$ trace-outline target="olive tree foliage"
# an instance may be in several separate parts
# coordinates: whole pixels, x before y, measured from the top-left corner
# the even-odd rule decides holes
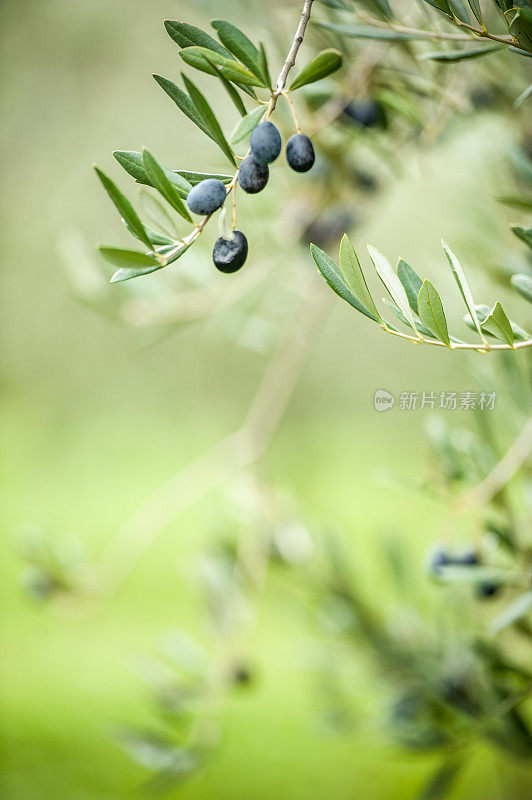
[[[369,245],[371,263],[390,297],[381,304],[372,295],[349,233],[358,221],[349,213],[354,195],[359,209],[374,208],[391,175],[401,170],[401,152],[432,146],[458,114],[472,114],[487,102],[513,116],[523,135],[523,149],[513,156],[513,184],[498,200],[521,216],[532,208],[531,164],[526,151],[526,112],[532,91],[526,80],[532,53],[532,13],[526,3],[431,0],[413,5],[385,0],[305,0],[290,43],[280,31],[276,49],[287,48],[272,81],[273,58],[232,21],[215,20],[209,32],[177,20],[164,25],[185,67],[180,83],[158,75],[154,79],[188,124],[194,125],[220,150],[228,169],[216,172],[201,164],[164,165],[151,151],[117,150],[116,160],[137,185],[138,212],[110,177],[96,170],[127,231],[138,241],[135,249],[100,246],[102,258],[113,266],[110,288],[81,249],[73,276],[81,300],[121,323],[167,332],[233,307],[250,319],[258,314],[256,294],[271,270],[267,236],[238,275],[218,277],[215,269],[187,270],[188,251],[214,227],[219,238],[230,243],[236,231],[239,204],[256,202],[240,193],[239,166],[254,154],[248,139],[260,122],[275,121],[284,136],[308,135],[317,151],[317,165],[304,179],[309,187],[302,206],[294,203],[289,236],[311,246],[311,258],[332,291],[384,332],[416,344],[493,354],[483,368],[483,385],[504,388],[504,403],[487,424],[481,412],[473,416],[476,428],[461,431],[442,424],[429,430],[432,455],[423,484],[405,487],[450,510],[448,526],[463,525],[471,534],[457,551],[438,545],[427,557],[427,576],[440,586],[448,625],[439,627],[425,608],[409,607],[410,625],[394,626],[391,612],[374,605],[338,534],[332,535],[285,496],[262,484],[250,469],[268,450],[333,294],[301,267],[276,288],[298,299],[288,314],[276,300],[269,305],[269,319],[280,331],[245,420],[239,428],[170,479],[127,520],[101,556],[109,591],[117,590],[154,541],[175,518],[217,486],[228,485],[228,514],[240,534],[222,540],[201,564],[206,614],[212,629],[212,650],[182,634],[169,638],[159,662],[145,673],[161,718],[152,731],[127,729],[119,737],[132,756],[150,770],[152,786],[166,789],[197,773],[215,753],[223,728],[224,699],[255,680],[244,646],[269,570],[277,570],[310,612],[316,626],[316,679],[327,695],[328,723],[341,733],[350,723],[354,692],[346,675],[363,648],[376,667],[389,701],[382,727],[408,749],[438,754],[438,766],[418,796],[435,800],[446,795],[481,742],[519,760],[532,758],[532,733],[527,704],[532,688],[530,662],[532,591],[530,370],[525,358],[532,339],[527,331],[526,304],[532,301],[531,230],[523,219],[513,225],[516,249],[506,268],[492,277],[514,289],[523,315],[513,321],[495,296],[476,298],[457,254],[444,242],[442,258],[456,280],[456,308],[464,308],[464,331],[450,331],[438,287],[401,258],[395,269],[376,247]],[[78,550],[63,551],[35,531],[25,544],[27,589],[40,598],[94,592],[97,573]],[[187,202],[191,191],[205,180],[224,184],[219,210],[194,221]],[[194,70],[209,76],[213,93],[224,92],[235,108],[233,129],[224,131],[207,96],[193,81]],[[398,543],[386,542],[382,550],[399,598],[415,577]],[[325,250],[339,244],[338,264]]]

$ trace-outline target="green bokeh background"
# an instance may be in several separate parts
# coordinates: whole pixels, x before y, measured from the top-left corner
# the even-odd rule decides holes
[[[196,559],[215,537],[223,492],[213,494],[166,529],[116,598],[52,608],[33,604],[20,590],[17,539],[24,523],[37,523],[59,538],[76,533],[94,558],[140,500],[197,454],[239,425],[266,362],[263,355],[233,345],[214,327],[194,325],[153,345],[145,334],[111,324],[75,300],[59,251],[66,232],[81,231],[88,241],[127,241],[89,167],[94,160],[118,179],[111,151],[149,145],[164,161],[184,167],[213,170],[224,167],[214,147],[202,140],[152,82],[152,71],[176,78],[180,67],[175,48],[162,30],[162,20],[168,17],[204,24],[211,15],[232,17],[268,41],[268,30],[258,26],[256,3],[100,0],[88,2],[5,0],[2,4],[2,87],[0,123],[2,147],[2,365],[1,428],[3,477],[1,490],[2,720],[1,796],[7,800],[113,800],[136,797],[145,774],[116,746],[113,729],[126,723],[149,724],[152,712],[133,665],[144,652],[153,652],[168,629],[179,628],[204,637],[197,583]],[[376,543],[382,535],[399,537],[412,561],[411,601],[434,597],[423,576],[422,556],[438,527],[439,513],[413,496],[401,496],[375,478],[383,466],[415,480],[422,474],[427,412],[377,414],[373,408],[373,391],[483,389],[469,369],[476,356],[437,353],[389,340],[338,302],[327,320],[263,469],[269,480],[292,493],[308,517],[344,529],[377,606],[400,604],[380,575]],[[307,671],[309,623],[293,596],[274,577],[268,585],[250,650],[258,671],[254,686],[231,699],[220,754],[204,773],[175,793],[185,798],[378,799],[410,799],[435,762],[392,748],[375,720],[383,689],[363,659],[352,677],[360,686],[360,725],[347,737],[324,737],[315,729],[316,695]],[[371,241],[392,258],[401,255],[453,291],[439,243],[442,234],[472,267],[477,287],[485,285],[477,267],[504,254],[510,240],[505,213],[492,201],[494,176],[503,171],[504,146],[515,136],[509,121],[488,113],[459,124],[433,153],[420,158],[405,151],[403,176],[394,180],[354,236],[359,246]],[[478,752],[461,779],[454,797],[525,800],[530,775],[490,752]],[[269,199],[242,202],[242,224],[256,250],[263,249],[277,217]],[[287,233],[279,257],[283,271],[310,259]],[[269,4],[280,20],[296,19],[297,2]],[[270,199],[290,183],[281,166],[273,176]],[[214,105],[230,127],[235,122],[218,95]],[[211,232],[200,245],[202,259],[208,259]]]

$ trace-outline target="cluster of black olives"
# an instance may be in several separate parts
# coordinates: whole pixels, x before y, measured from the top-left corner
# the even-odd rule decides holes
[[[478,555],[475,551],[467,550],[459,555],[452,554],[442,549],[438,549],[432,552],[429,564],[429,569],[432,575],[436,576],[441,575],[442,569],[447,566],[472,567],[480,565],[480,560]],[[476,590],[477,594],[480,599],[494,597],[500,591],[500,585],[496,583],[485,581],[477,583]]]
[[[238,172],[238,183],[247,194],[256,194],[264,189],[269,179],[269,165],[277,159],[282,149],[282,141],[279,129],[269,121],[263,121],[253,129],[250,141],[251,154],[242,159]],[[242,267],[246,260],[248,252],[248,243],[244,234],[238,230],[234,230],[229,238],[219,237],[214,245],[213,260],[216,267],[223,273],[233,273]],[[188,208],[194,213],[200,215],[211,215],[224,204],[227,194],[226,186],[218,179],[210,178],[202,181],[192,188],[187,197]],[[286,146],[286,156],[288,164],[294,171],[302,173],[309,171],[315,163],[314,148],[309,137],[299,132],[290,137]]]

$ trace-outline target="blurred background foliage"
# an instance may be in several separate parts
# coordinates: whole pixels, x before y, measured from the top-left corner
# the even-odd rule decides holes
[[[342,620],[349,631],[352,595],[331,597],[335,613],[321,613],[311,596],[328,599],[329,554],[322,552],[324,532],[338,531],[357,591],[392,631],[405,631],[428,651],[466,630],[485,630],[501,599],[480,608],[470,593],[437,586],[426,579],[426,552],[441,535],[446,509],[432,498],[398,490],[398,485],[417,486],[441,471],[442,457],[427,479],[428,435],[450,456],[432,411],[375,413],[374,391],[484,391],[502,371],[503,360],[491,354],[491,368],[480,369],[477,354],[431,353],[389,340],[333,299],[281,428],[260,468],[235,477],[169,525],[115,594],[102,591],[106,580],[89,567],[140,502],[184,465],[240,425],[283,324],[297,302],[292,286],[314,276],[307,240],[335,243],[346,228],[355,243],[373,242],[393,259],[398,254],[437,278],[443,294],[454,291],[438,245],[442,235],[459,253],[480,299],[496,279],[506,286],[508,272],[530,269],[508,226],[522,220],[522,210],[495,201],[516,192],[515,166],[526,147],[526,106],[511,110],[520,89],[512,54],[495,55],[501,78],[482,60],[466,64],[468,82],[450,89],[460,100],[430,147],[420,146],[428,121],[391,117],[395,138],[340,122],[320,136],[322,206],[316,221],[316,183],[276,167],[265,195],[239,203],[239,226],[247,233],[252,251],[246,270],[265,270],[261,286],[201,324],[147,326],[151,314],[184,288],[210,285],[213,230],[170,272],[126,286],[101,286],[90,241],[115,241],[119,229],[89,168],[94,159],[116,177],[112,149],[149,146],[171,165],[222,171],[219,154],[185,122],[153,83],[151,72],[176,77],[182,66],[161,22],[176,17],[204,27],[220,10],[211,2],[94,0],[89,4],[3,0],[1,127],[3,148],[2,251],[2,560],[2,795],[11,800],[126,798],[137,796],[147,777],[144,765],[165,767],[164,746],[134,739],[132,730],[157,731],[174,698],[160,692],[173,658],[184,653],[223,689],[198,717],[216,752],[175,796],[317,798],[412,798],[442,761],[431,752],[420,753],[393,742],[390,710],[408,720],[412,686],[403,686],[402,704],[365,647],[325,646],[315,621]],[[239,542],[250,540],[289,563],[270,572],[251,599],[257,622],[226,636],[217,618],[219,581]],[[532,775],[525,762],[476,739],[450,797],[526,798]],[[266,20],[260,3],[225,1],[222,15],[266,42],[274,75],[287,50],[300,3],[272,2]],[[503,453],[520,418],[511,400],[502,395],[496,436]],[[476,524],[467,517],[460,528],[444,531],[454,548],[468,547]],[[327,155],[339,141],[353,167],[352,188],[345,179],[344,161],[327,171]],[[474,424],[470,412],[455,411],[447,421],[466,430],[459,442],[469,441]],[[218,92],[212,101],[230,131],[235,114]],[[187,695],[196,711],[205,695],[196,690],[201,677],[188,680]],[[331,42],[314,28],[305,46],[308,54]],[[302,127],[320,99],[308,92],[308,106],[299,108]],[[96,294],[108,317],[86,306]],[[34,601],[53,593],[60,602],[43,607]],[[526,352],[514,356],[524,374],[529,366]],[[120,739],[139,759],[136,765],[117,743]],[[274,544],[277,528],[293,532]],[[435,670],[433,649],[424,672]],[[447,479],[461,481],[451,463]],[[509,312],[520,303],[508,292]]]

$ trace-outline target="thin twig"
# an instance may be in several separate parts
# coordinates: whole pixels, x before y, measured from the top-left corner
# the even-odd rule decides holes
[[[492,34],[484,30],[462,22],[456,18],[452,20],[458,27],[462,27],[470,31],[472,35],[468,35],[453,33],[420,29],[407,27],[359,13],[358,16],[361,21],[366,24],[398,33],[431,40],[454,41],[475,43],[475,36],[480,39],[487,38],[508,45],[513,45],[516,43],[513,37],[505,37]]]
[[[481,353],[486,353],[492,351],[507,351],[521,349],[532,346],[532,339],[528,339],[515,342],[511,345],[510,344],[485,342],[485,344],[478,343],[478,344],[462,342],[451,342],[449,345],[442,341],[435,339],[427,338],[420,334],[413,336],[391,328],[384,323],[380,326],[386,333],[409,341],[417,345],[422,344],[448,348],[454,350],[462,350],[475,351]]]
[[[496,494],[507,484],[523,465],[532,451],[532,417],[530,417],[504,456],[495,466],[489,474],[475,487],[467,492],[458,499],[458,506],[460,510],[466,510],[485,507]]]

